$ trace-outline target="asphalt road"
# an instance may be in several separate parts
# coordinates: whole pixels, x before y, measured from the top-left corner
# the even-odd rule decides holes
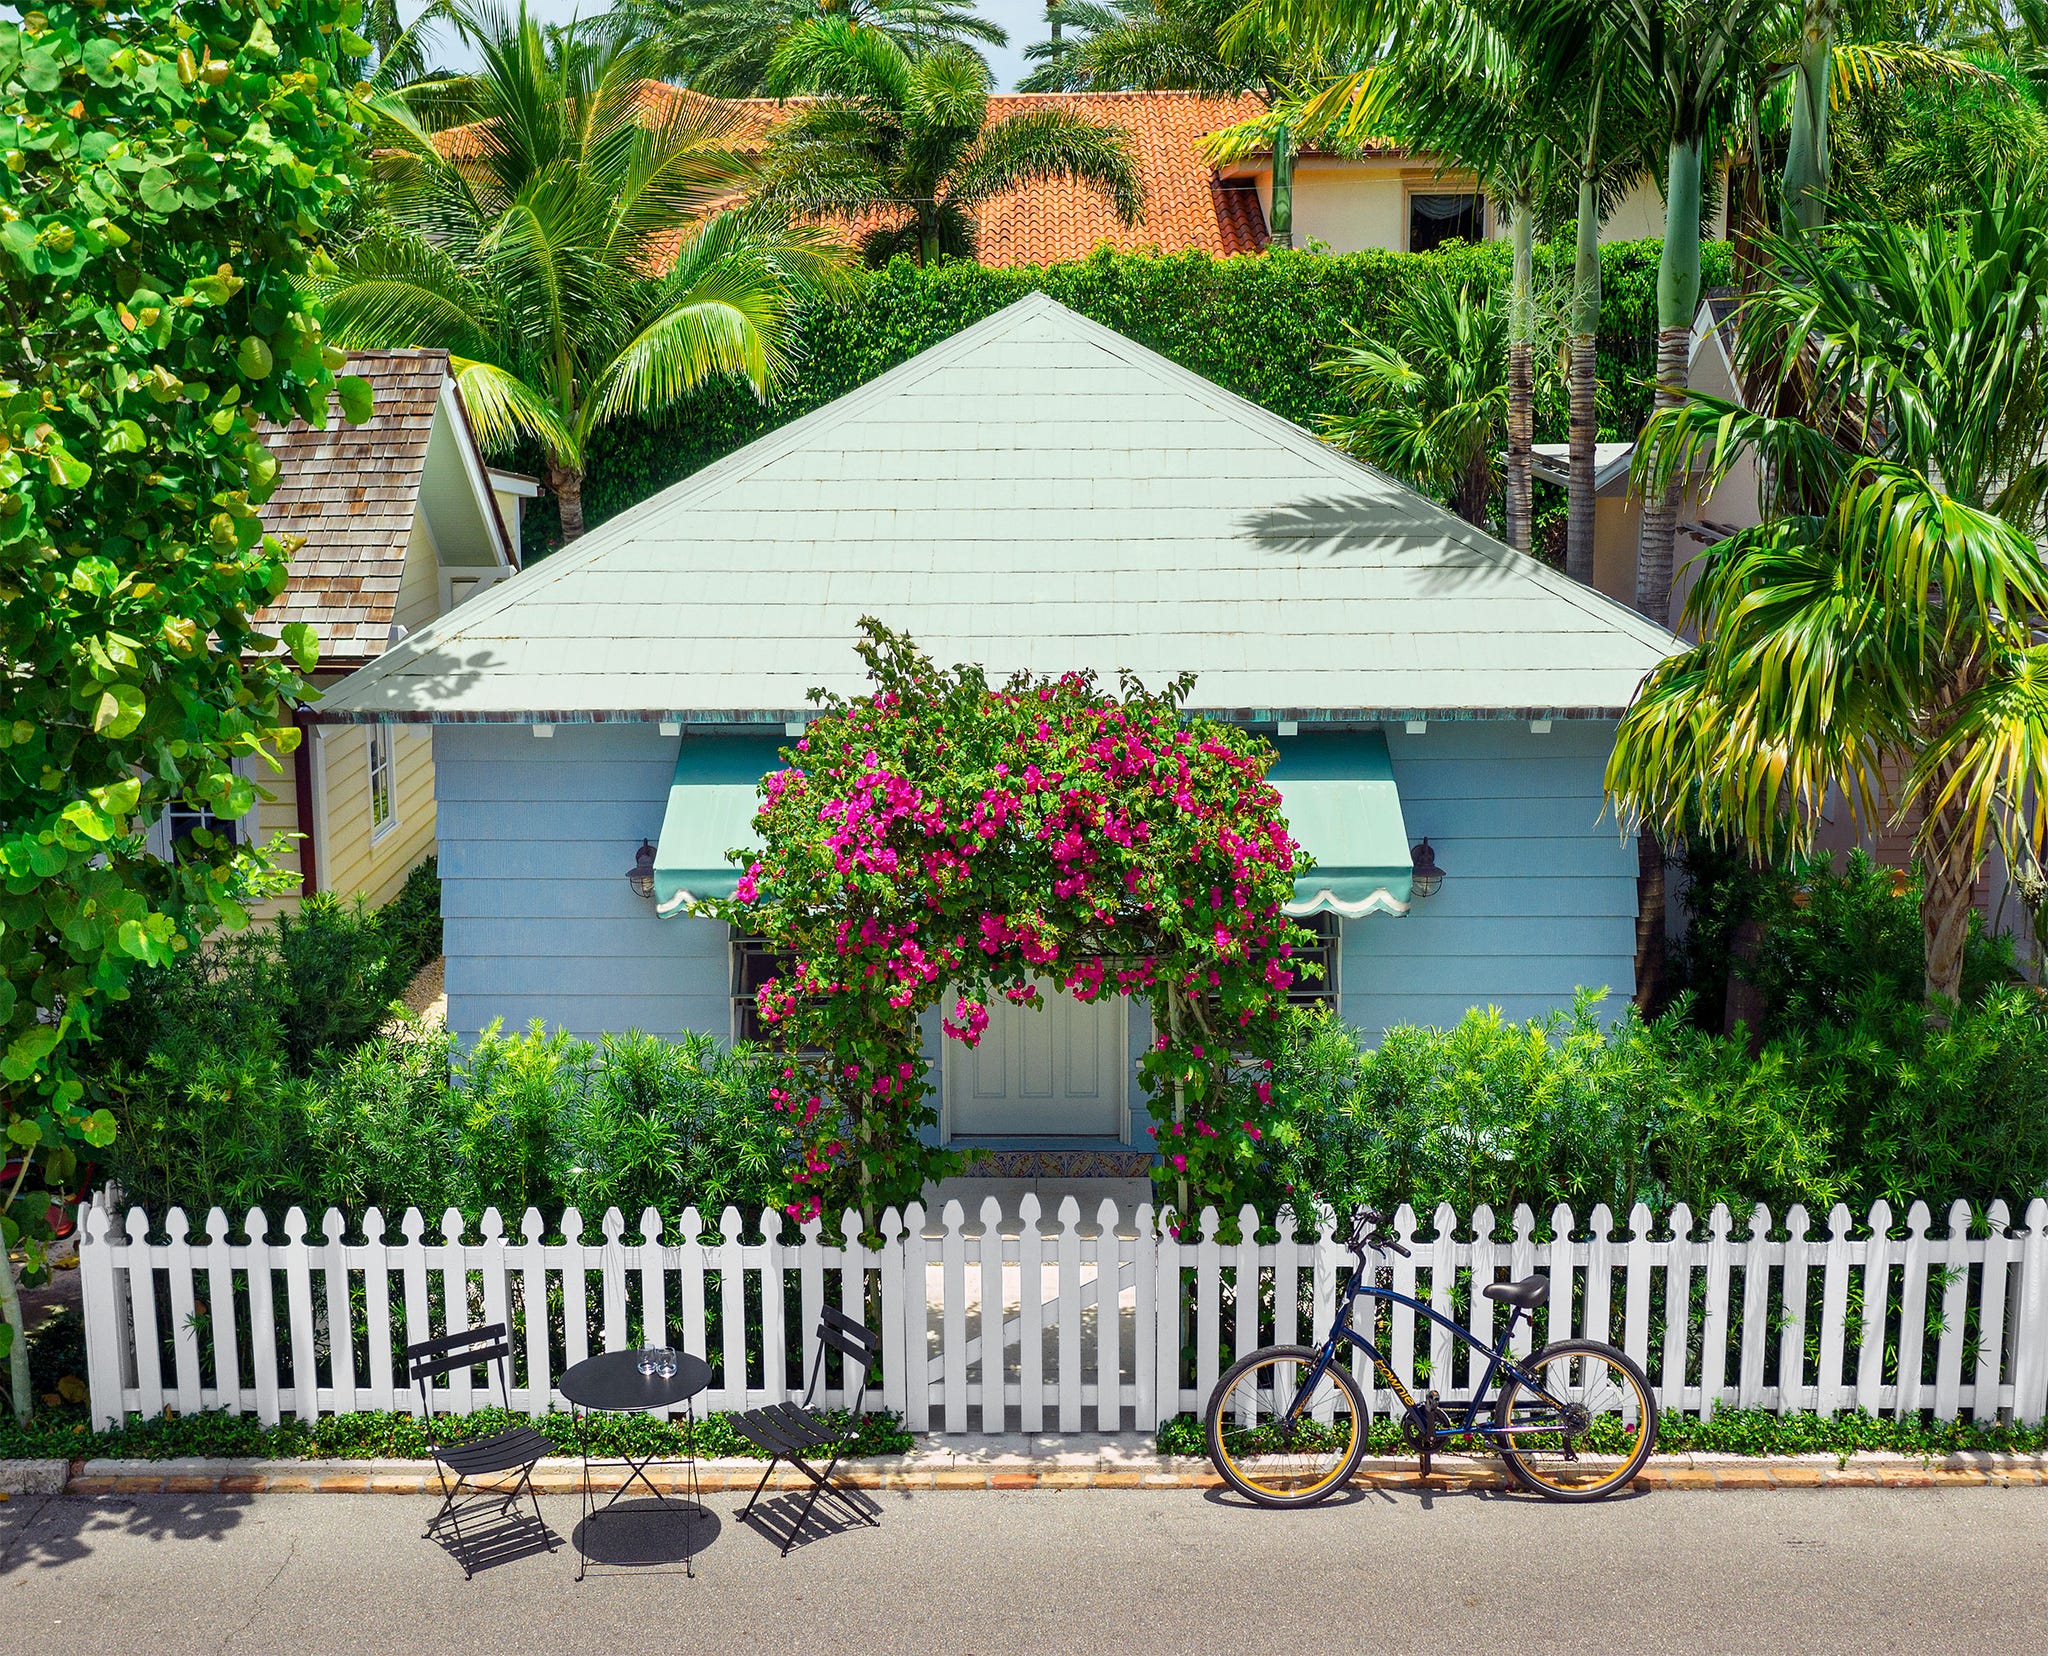
[[[86,1652],[659,1652],[663,1656],[927,1652],[963,1656],[1048,1652],[1430,1651],[1857,1653],[2040,1649],[2048,1547],[2048,1489],[1650,1494],[1580,1509],[1503,1496],[1361,1494],[1307,1513],[1258,1513],[1191,1491],[937,1492],[885,1497],[882,1528],[829,1534],[782,1559],[755,1528],[734,1521],[738,1497],[711,1496],[693,1579],[651,1570],[574,1579],[573,1552],[513,1556],[467,1582],[445,1552],[419,1537],[427,1506],[398,1496],[20,1498],[0,1507],[0,1623],[8,1650]],[[661,1554],[674,1526],[625,1540],[631,1517],[608,1545]],[[578,1526],[575,1501],[543,1502],[558,1540]]]

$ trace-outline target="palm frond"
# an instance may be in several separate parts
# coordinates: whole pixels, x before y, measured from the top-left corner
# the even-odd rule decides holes
[[[507,370],[492,363],[457,356],[451,358],[451,368],[480,445],[488,452],[501,451],[527,439],[538,441],[557,462],[580,465],[581,451],[575,435],[546,396]]]
[[[985,127],[946,183],[946,199],[958,206],[982,202],[1027,182],[1058,177],[1079,183],[1105,198],[1124,224],[1135,224],[1143,216],[1145,190],[1122,131],[1096,125],[1061,108],[1015,115]]]
[[[2039,862],[2048,843],[2048,644],[2000,651],[1990,662],[1987,680],[1958,702],[1908,774],[1900,795],[1900,816],[1917,807],[1929,824],[1957,814],[1968,836],[1968,855],[1974,865],[1996,834],[2015,867]]]

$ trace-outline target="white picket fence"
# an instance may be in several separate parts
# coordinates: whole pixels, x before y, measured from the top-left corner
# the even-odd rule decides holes
[[[1145,1430],[1181,1411],[1199,1411],[1222,1368],[1259,1345],[1310,1340],[1326,1329],[1351,1256],[1330,1234],[1223,1243],[1213,1210],[1184,1238],[1157,1231],[1149,1204],[1127,1216],[1106,1201],[1087,1223],[1071,1197],[1050,1217],[1027,1195],[1010,1225],[991,1199],[971,1221],[957,1202],[884,1215],[881,1246],[864,1247],[851,1214],[830,1238],[816,1222],[797,1231],[771,1211],[755,1226],[731,1208],[708,1230],[691,1210],[671,1232],[650,1210],[633,1234],[613,1209],[591,1237],[573,1210],[554,1234],[530,1211],[512,1236],[494,1210],[472,1232],[452,1210],[436,1230],[410,1209],[393,1237],[375,1209],[353,1228],[330,1209],[316,1238],[296,1207],[275,1239],[262,1212],[251,1212],[238,1238],[217,1208],[199,1236],[179,1209],[158,1225],[133,1208],[117,1224],[103,1197],[87,1212],[80,1253],[94,1422],[212,1409],[278,1418],[420,1406],[403,1375],[402,1345],[460,1327],[513,1323],[512,1407],[532,1414],[563,1406],[556,1379],[584,1356],[665,1338],[709,1360],[714,1379],[698,1408],[740,1409],[799,1395],[810,1372],[820,1309],[828,1301],[875,1325],[883,1341],[879,1398],[917,1432]],[[1553,1291],[1540,1336],[1612,1339],[1644,1365],[1666,1409],[1842,1409],[2040,1421],[2048,1410],[2048,1201],[2032,1200],[2019,1227],[1999,1202],[1973,1236],[1968,1205],[1954,1202],[1938,1235],[1926,1204],[1913,1202],[1901,1228],[1883,1201],[1860,1223],[1838,1205],[1818,1230],[1801,1207],[1777,1221],[1761,1206],[1741,1222],[1718,1206],[1700,1227],[1682,1206],[1658,1223],[1639,1205],[1622,1231],[1602,1205],[1582,1224],[1559,1206],[1543,1240],[1527,1206],[1501,1228],[1484,1206],[1465,1225],[1445,1206],[1422,1228],[1404,1207],[1394,1229],[1414,1257],[1390,1257],[1389,1283],[1491,1340],[1502,1320],[1474,1285],[1547,1271]],[[1380,1311],[1376,1336],[1405,1385],[1465,1396],[1479,1372],[1445,1328],[1403,1306]],[[448,1376],[433,1405],[460,1411],[497,1397],[481,1373]],[[845,1402],[847,1377],[828,1364],[822,1402]],[[1396,1402],[1363,1361],[1357,1372],[1380,1409]]]

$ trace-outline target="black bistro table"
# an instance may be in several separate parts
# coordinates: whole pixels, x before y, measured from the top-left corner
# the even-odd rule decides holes
[[[637,1479],[661,1507],[684,1514],[686,1574],[693,1574],[692,1523],[703,1514],[694,1453],[688,1456],[690,1500],[676,1501],[654,1486],[645,1470],[655,1457],[653,1450],[636,1461],[629,1453],[621,1456],[629,1474],[604,1504],[595,1504],[591,1487],[587,1421],[589,1413],[665,1410],[684,1404],[693,1447],[695,1418],[692,1400],[710,1384],[711,1369],[702,1358],[678,1350],[674,1374],[640,1373],[641,1350],[625,1350],[596,1355],[572,1366],[561,1377],[558,1388],[576,1413],[583,1464],[582,1494],[583,1522],[586,1527],[616,1504]],[[590,1558],[580,1543],[577,1580],[582,1581]]]

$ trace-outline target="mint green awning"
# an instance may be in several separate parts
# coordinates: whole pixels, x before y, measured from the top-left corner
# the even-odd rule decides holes
[[[783,768],[777,740],[752,737],[685,737],[680,748],[657,848],[654,873],[657,913],[664,917],[687,914],[696,899],[733,896],[744,868],[725,859],[728,849],[760,847],[751,823],[760,802],[757,790],[765,773]]]
[[[1325,910],[1350,919],[1378,913],[1406,914],[1412,887],[1412,855],[1385,737],[1372,732],[1358,735],[1279,738],[1275,745],[1279,756],[1268,777],[1282,796],[1282,809],[1294,838],[1315,860],[1316,866],[1296,881],[1295,900],[1285,906],[1285,913],[1301,917]]]

